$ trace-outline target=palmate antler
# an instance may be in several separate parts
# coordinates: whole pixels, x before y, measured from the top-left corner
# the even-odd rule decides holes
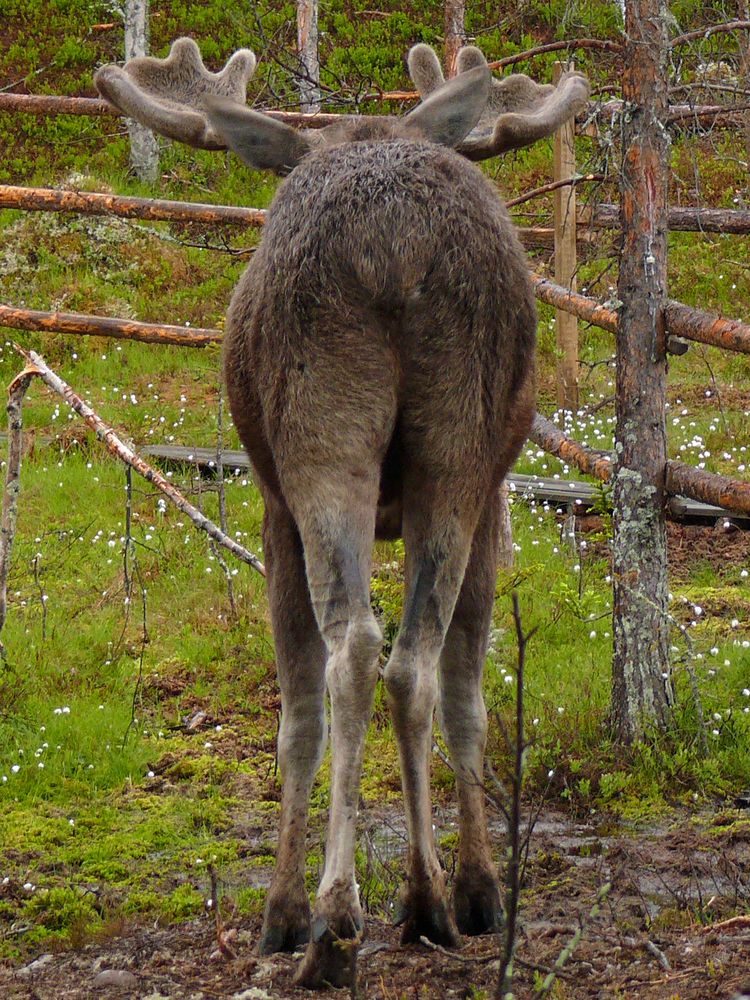
[[[469,159],[482,160],[516,148],[523,147],[555,132],[564,122],[584,109],[590,93],[589,81],[579,72],[571,71],[563,74],[556,86],[538,84],[525,74],[512,74],[501,80],[493,78],[484,113],[472,132],[455,148]],[[423,100],[446,83],[438,57],[430,46],[420,43],[411,48],[408,59],[409,73]],[[460,49],[458,57],[459,74],[487,64],[483,53],[473,45]]]
[[[162,135],[198,148],[224,149],[227,145],[212,126],[206,114],[206,103],[213,98],[223,98],[244,107],[246,103],[246,87],[256,68],[256,57],[250,49],[241,49],[234,53],[220,73],[212,73],[205,68],[197,45],[191,38],[181,38],[173,42],[168,58],[140,57],[132,59],[123,67],[111,64],[101,67],[93,77],[100,94],[121,111]]]
[[[219,73],[212,73],[204,67],[197,44],[187,37],[175,41],[167,59],[144,57],[131,60],[123,67],[110,65],[100,68],[93,78],[101,94],[119,109],[160,134],[199,148],[218,149],[231,148],[255,169],[271,169],[280,174],[288,173],[310,149],[352,138],[334,125],[322,130],[297,130],[246,107],[246,86],[256,67],[255,54],[245,48],[236,52]],[[557,86],[537,84],[527,76],[515,74],[500,80],[493,79],[482,52],[474,47],[463,47],[458,56],[459,75],[445,82],[437,55],[428,45],[418,44],[409,53],[409,71],[423,102],[400,122],[404,130],[454,148],[471,160],[484,159],[531,143],[554,132],[563,122],[584,108],[589,95],[589,83],[581,73],[564,73]]]

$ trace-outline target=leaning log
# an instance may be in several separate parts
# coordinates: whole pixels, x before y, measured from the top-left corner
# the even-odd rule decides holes
[[[586,474],[605,482],[609,482],[611,475],[611,459],[608,453],[589,448],[567,436],[548,419],[537,413],[529,436],[531,440],[549,453],[557,457],[564,462],[573,465]]]
[[[208,328],[189,328],[73,313],[49,312],[9,307],[0,303],[0,326],[33,331],[41,331],[90,336],[100,336],[139,341],[147,343],[186,347],[204,347],[222,340],[221,330]]]
[[[70,212],[93,215],[109,215],[153,221],[216,223],[261,226],[265,223],[266,210],[236,206],[207,204],[113,195],[100,193],[0,185],[0,208],[10,208],[31,211]]]
[[[214,540],[266,577],[265,567],[258,558],[206,517],[204,513],[192,505],[162,473],[148,464],[132,447],[122,440],[110,426],[55,372],[49,367],[40,355],[15,345],[15,349],[26,359],[26,369],[14,381],[11,388],[20,383],[22,387],[29,385],[26,376],[38,376],[47,386],[60,395],[71,408],[91,427],[110,453],[123,461],[167,497],[176,507]]]
[[[710,312],[694,308],[674,300],[668,300],[665,312],[666,331],[675,336],[717,347],[743,353],[750,353],[750,325],[742,322],[725,318]]]
[[[664,315],[668,335],[742,353],[750,354],[750,325],[740,321],[723,318],[707,311],[697,309],[673,300],[668,300]],[[598,303],[592,298],[573,292],[533,273],[530,276],[536,297],[543,302],[571,312],[591,324],[614,333],[619,330],[619,312]]]
[[[547,279],[532,273],[530,277],[535,294],[538,299],[557,308],[565,310],[594,325],[613,333],[617,331],[619,321],[617,312],[600,304],[594,299],[558,285]]]
[[[725,476],[695,468],[685,463],[669,460],[667,464],[666,477],[666,486],[669,493],[710,503],[730,511],[750,513],[750,482],[737,481]]]
[[[668,460],[666,464],[666,491],[668,495],[689,498],[731,512],[750,514],[750,483],[698,469],[683,462]],[[612,466],[609,453],[590,448],[569,437],[548,419],[537,413],[529,437],[535,444],[586,474],[604,482],[611,481]]]

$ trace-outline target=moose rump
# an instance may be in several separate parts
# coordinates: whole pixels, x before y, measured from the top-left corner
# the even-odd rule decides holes
[[[279,189],[260,246],[233,297],[226,324],[225,371],[234,420],[270,501],[284,501],[298,521],[320,493],[320,503],[331,511],[337,481],[346,505],[365,491],[372,515],[379,509],[377,537],[399,536],[403,501],[424,505],[426,492],[454,481],[460,509],[477,511],[502,478],[529,428],[523,401],[534,346],[535,310],[527,279],[527,263],[503,205],[485,179],[454,153],[435,144],[396,140],[352,143],[309,154]]]

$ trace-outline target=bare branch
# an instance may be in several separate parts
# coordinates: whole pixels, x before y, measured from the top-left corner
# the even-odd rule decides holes
[[[237,557],[265,576],[265,568],[258,558],[225,533],[184,498],[180,492],[157,470],[152,467],[118,437],[114,430],[105,423],[56,373],[51,370],[40,356],[33,351],[27,351],[14,344],[16,350],[27,360],[27,368],[22,375],[37,376],[62,397],[71,407],[94,430],[109,452],[123,461],[156,487],[183,513],[187,516],[202,530]]]

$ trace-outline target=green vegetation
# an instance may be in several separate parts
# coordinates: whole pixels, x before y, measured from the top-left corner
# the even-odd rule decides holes
[[[274,757],[278,704],[263,580],[230,562],[235,601],[232,611],[222,568],[204,537],[142,482],[134,482],[130,558],[134,587],[125,590],[126,500],[124,472],[56,397],[34,384],[25,403],[26,448],[0,685],[0,959],[79,941],[125,916],[185,921],[203,910],[209,891],[208,864],[213,864],[237,912],[259,913],[272,861],[279,792]],[[606,724],[612,639],[606,514],[573,544],[556,512],[517,496],[513,504],[517,566],[500,574],[487,675],[488,703],[493,720],[511,718],[515,657],[510,592],[519,590],[525,627],[539,626],[526,662],[531,792],[584,814],[599,810],[635,821],[678,804],[733,795],[750,777],[750,546],[719,530],[708,543],[674,535],[674,668],[680,706],[670,733],[627,752],[610,744]],[[249,251],[258,239],[254,232],[1,211],[0,300],[10,303],[207,326],[219,325],[245,257],[196,247],[201,241]],[[217,430],[219,353],[8,331],[0,346],[0,378],[7,384],[22,366],[11,341],[34,347],[124,435],[139,443],[214,444]],[[0,182],[72,185],[95,190],[263,206],[270,202],[276,183],[223,156],[165,146],[159,188],[151,190],[127,177],[127,147],[115,120],[0,115]],[[90,94],[94,66],[120,56],[121,30],[94,26],[111,21],[110,5],[78,0],[20,4],[6,1],[0,83],[22,79],[35,92]],[[746,477],[750,408],[748,359],[696,346],[673,363],[669,430],[672,453],[713,470]],[[375,17],[365,0],[335,0],[324,7],[322,55],[330,88],[352,96],[408,85],[402,56],[413,41],[438,42],[442,24],[428,5],[419,2]],[[163,55],[174,36],[191,32],[214,68],[239,44],[253,45],[264,57],[250,92],[293,97],[290,76],[273,60],[290,58],[294,4],[256,4],[257,14],[227,15],[226,4],[210,3],[153,3],[153,51]],[[672,234],[670,265],[673,296],[739,317],[750,300],[748,243],[737,237]],[[501,57],[553,37],[614,35],[617,5],[533,1],[520,24],[498,22],[494,4],[474,3],[467,25],[490,57]],[[684,140],[674,150],[675,189],[688,191],[700,163],[701,200],[719,206],[745,202],[746,178],[730,133],[722,141]],[[400,799],[397,759],[382,691],[378,691],[361,792],[367,805]],[[403,548],[395,544],[377,546],[372,596],[389,643],[399,624]],[[544,143],[486,167],[505,194],[517,194],[550,178],[551,145]],[[229,470],[227,501],[231,531],[261,556],[259,497],[247,473]],[[595,405],[613,393],[610,335],[591,329],[583,339],[585,402]],[[384,909],[394,899],[398,864],[375,867],[363,853],[360,879],[367,906]],[[541,407],[553,410],[554,330],[551,310],[540,310]],[[320,871],[328,773],[326,760],[313,796],[310,889]],[[215,488],[188,466],[169,473],[214,519],[219,515]],[[616,279],[600,255],[582,260],[578,285],[605,298]],[[611,446],[612,406],[579,420],[576,436],[598,447]],[[575,473],[529,444],[518,471],[550,476]],[[706,5],[691,0],[674,7],[682,27],[706,18]],[[507,751],[498,725],[492,724],[489,751],[497,771],[505,770]],[[608,60],[581,53],[579,63],[601,81],[607,80]],[[453,779],[447,766],[435,759],[435,785],[447,796]],[[547,76],[553,55],[535,61],[533,72]],[[441,842],[446,855],[456,848],[450,833]],[[581,139],[581,164],[595,155]],[[224,428],[228,446],[238,446],[233,429]],[[692,695],[700,691],[703,727]]]

